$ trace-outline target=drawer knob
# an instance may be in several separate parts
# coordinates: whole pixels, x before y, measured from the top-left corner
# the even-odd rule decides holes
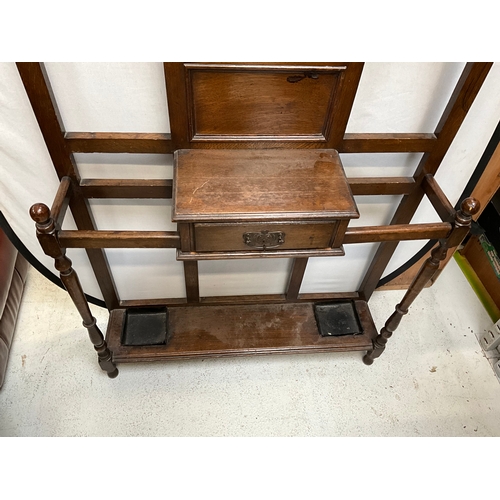
[[[253,248],[257,249],[264,250],[272,248],[276,248],[280,246],[285,243],[285,233],[281,231],[270,232],[266,230],[259,232],[247,232],[243,234],[243,240],[246,245]]]

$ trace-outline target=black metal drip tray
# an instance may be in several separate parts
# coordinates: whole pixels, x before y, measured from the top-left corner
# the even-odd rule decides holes
[[[121,339],[121,344],[128,346],[140,346],[165,345],[168,340],[168,309],[165,307],[150,307],[148,308],[131,308],[126,310]]]
[[[314,311],[320,335],[324,337],[362,334],[363,330],[353,301],[335,302],[325,304],[314,304]]]

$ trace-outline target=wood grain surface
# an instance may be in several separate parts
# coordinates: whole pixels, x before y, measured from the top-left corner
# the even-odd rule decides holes
[[[114,310],[111,315],[106,338],[113,353],[113,360],[122,362],[163,360],[184,358],[233,356],[238,355],[362,350],[372,349],[372,340],[377,335],[367,304],[356,299],[354,303],[365,333],[358,335],[347,335],[339,337],[321,337],[319,334],[312,303],[239,305],[225,306],[208,306],[174,307],[169,308],[169,328],[170,342],[164,346],[142,346],[136,347],[122,346],[120,340],[125,310]]]
[[[280,220],[357,218],[359,215],[337,153],[333,150],[179,150],[174,156],[174,221],[198,221],[222,222],[236,219],[240,221],[259,220]]]

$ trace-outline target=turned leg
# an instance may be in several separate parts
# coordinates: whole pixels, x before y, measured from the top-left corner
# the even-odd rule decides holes
[[[456,212],[455,217],[454,226],[448,238],[439,242],[439,245],[432,250],[431,255],[422,266],[406,293],[402,300],[396,307],[395,311],[386,322],[380,333],[374,340],[373,347],[363,358],[363,362],[368,365],[371,365],[375,359],[381,355],[385,349],[388,340],[399,325],[403,316],[407,313],[409,307],[434,275],[439,268],[440,262],[446,258],[448,249],[456,247],[465,237],[470,229],[472,217],[479,209],[479,204],[475,199],[469,198],[462,203],[460,210]]]
[[[425,262],[400,303],[396,307],[395,311],[386,322],[380,333],[374,341],[373,350],[369,351],[363,358],[363,362],[368,365],[372,364],[375,358],[378,358],[384,351],[388,340],[399,325],[403,316],[408,313],[408,308],[435,273],[439,268],[439,263],[446,258],[447,251],[446,240],[442,240],[438,246],[432,250],[431,255]]]
[[[98,362],[101,368],[108,373],[109,378],[115,378],[118,374],[118,369],[112,360],[112,356],[102,333],[96,324],[96,320],[92,315],[77,274],[72,267],[72,262],[66,255],[66,249],[61,247],[57,238],[57,230],[55,221],[51,216],[49,208],[43,204],[36,204],[31,207],[30,212],[31,217],[36,223],[37,237],[45,253],[55,259],[55,268],[59,271],[61,279],[64,285],[80,314],[83,320],[83,325],[88,331],[90,339],[93,344],[98,356]]]

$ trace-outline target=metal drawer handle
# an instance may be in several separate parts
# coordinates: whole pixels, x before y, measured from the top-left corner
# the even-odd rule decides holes
[[[246,245],[256,249],[264,250],[278,247],[285,243],[285,233],[281,231],[270,232],[266,230],[259,232],[248,232],[243,234],[243,240]]]

